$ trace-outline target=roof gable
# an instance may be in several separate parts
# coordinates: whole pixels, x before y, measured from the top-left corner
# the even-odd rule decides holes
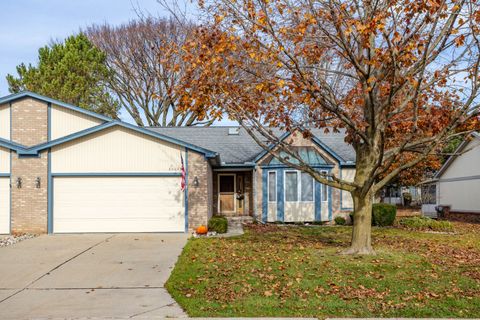
[[[113,119],[109,117],[93,112],[77,106],[73,105],[54,99],[38,94],[32,92],[26,91],[13,94],[0,98],[0,104],[8,103],[17,100],[24,98],[31,98],[42,101],[62,107],[71,110],[79,112],[104,121],[113,121]]]
[[[462,153],[468,145],[469,145],[474,141],[480,141],[480,134],[476,132],[474,132],[461,143],[454,152],[437,172],[434,177],[434,179],[438,179],[446,172],[459,156],[463,155],[459,153]],[[469,138],[474,138],[472,139]]]

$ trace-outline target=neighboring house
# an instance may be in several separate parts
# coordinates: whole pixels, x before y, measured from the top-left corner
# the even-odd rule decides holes
[[[242,129],[229,127],[142,128],[105,117],[65,103],[29,92],[24,92],[0,98],[0,233],[32,232],[39,233],[114,232],[186,232],[206,223],[213,214],[232,216],[251,216],[262,221],[302,222],[307,221],[332,221],[336,215],[347,215],[353,206],[349,193],[322,185],[305,174],[284,166],[266,152]],[[319,130],[313,130],[314,138],[306,140],[299,134],[283,135],[284,140],[296,146],[302,158],[316,168],[349,179],[353,179],[355,155],[352,148],[344,142],[344,134],[326,134]],[[182,191],[182,166],[186,182]]]
[[[460,144],[453,156],[450,157],[435,175],[433,180],[428,183],[424,183],[425,188],[436,194],[436,199],[435,204],[425,205],[423,207],[424,214],[432,216],[436,216],[434,211],[436,206],[450,206],[450,214],[456,218],[480,221],[480,133],[473,133],[470,137]]]

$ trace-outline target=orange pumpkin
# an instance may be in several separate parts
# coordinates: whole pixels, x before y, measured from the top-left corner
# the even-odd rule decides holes
[[[206,226],[202,225],[200,226],[196,229],[197,234],[206,234],[208,232],[208,228]]]

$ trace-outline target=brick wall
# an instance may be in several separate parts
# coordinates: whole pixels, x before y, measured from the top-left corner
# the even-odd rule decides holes
[[[47,216],[48,200],[47,187],[48,181],[47,177],[48,171],[48,152],[42,152],[39,157],[23,157],[19,158],[15,152],[12,152],[12,165],[11,180],[12,184],[11,193],[11,210],[12,232],[16,233],[20,232],[41,233],[47,233]],[[12,103],[12,140],[23,145],[30,146],[45,142],[47,141],[48,129],[48,119],[47,104],[33,99],[22,99]],[[35,180],[40,177],[40,186],[38,189]],[[21,180],[21,189],[17,185],[17,181],[19,177]]]
[[[33,146],[47,141],[48,129],[48,113],[47,109],[48,107],[46,103],[30,98],[29,98],[16,101],[12,103],[11,126],[11,133],[13,141],[26,146]]]
[[[11,211],[12,233],[24,232],[35,233],[47,233],[47,214],[48,202],[47,185],[48,181],[47,177],[48,171],[48,152],[42,152],[39,157],[23,157],[19,158],[17,154],[13,152],[11,166]],[[47,104],[33,99],[23,99],[12,103],[12,114],[11,133],[13,141],[28,146],[39,144],[47,141],[48,129],[48,119]],[[38,189],[35,180],[40,177],[40,186]],[[22,180],[20,189],[17,184],[18,177]]]
[[[188,155],[188,223],[190,232],[201,225],[207,225],[209,216],[211,215],[211,204],[213,188],[212,187],[211,171],[209,164],[203,155],[193,152],[189,152]],[[199,183],[198,187],[194,187],[194,180],[196,176]]]

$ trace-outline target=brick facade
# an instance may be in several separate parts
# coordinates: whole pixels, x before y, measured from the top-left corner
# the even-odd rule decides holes
[[[11,162],[11,229],[12,233],[21,233],[25,232],[34,233],[47,233],[48,199],[48,152],[42,152],[39,157],[19,157],[16,153],[12,151]],[[46,142],[48,135],[48,109],[47,104],[33,99],[22,99],[12,103],[11,137],[14,142],[27,146],[31,146]],[[37,178],[39,179],[40,185],[37,184]]]
[[[203,155],[189,151],[188,155],[188,222],[189,230],[191,231],[201,225],[207,225],[208,220],[212,213],[212,195],[213,191],[212,180],[212,173],[210,165]],[[198,186],[194,186],[195,176],[199,182]]]

